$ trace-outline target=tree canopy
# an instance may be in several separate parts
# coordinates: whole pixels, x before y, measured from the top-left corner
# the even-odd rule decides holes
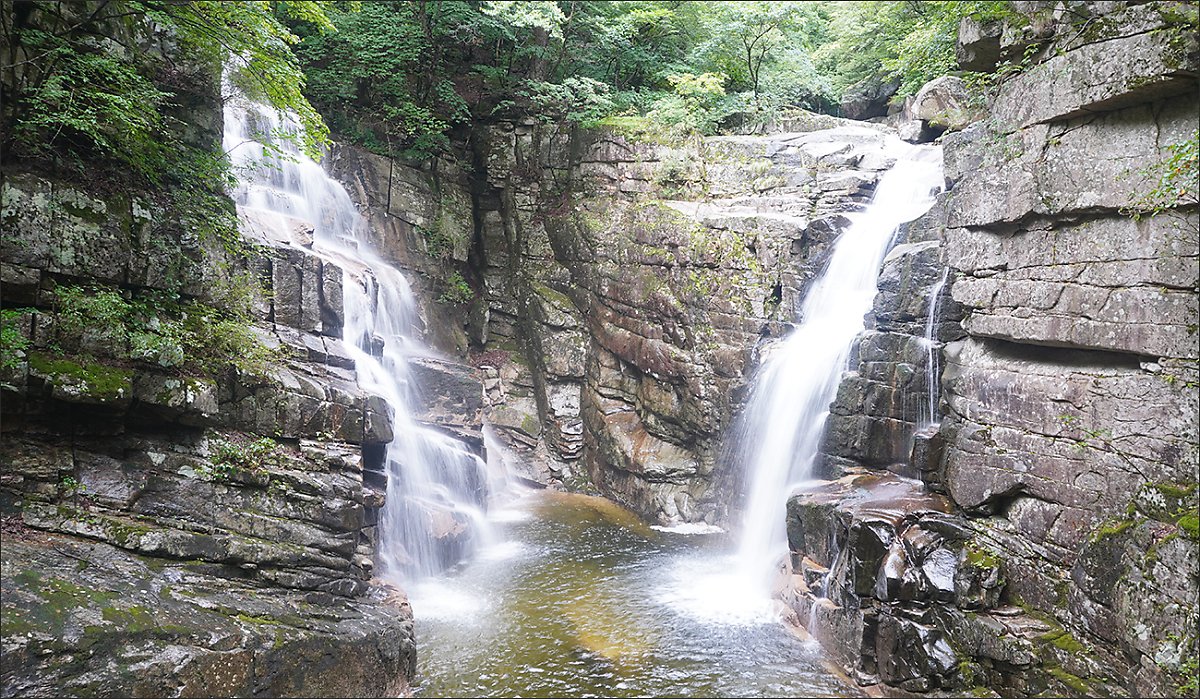
[[[239,2],[156,0],[15,0],[3,19],[5,41],[3,138],[6,151],[28,156],[79,157],[94,153],[122,161],[151,178],[173,170],[162,161],[179,150],[171,133],[173,111],[192,82],[217,79],[225,65],[240,88],[280,109],[294,112],[304,127],[304,142],[314,154],[327,136],[326,122],[340,136],[387,154],[426,157],[448,149],[453,133],[467,124],[524,115],[589,122],[618,116],[647,118],[677,132],[714,132],[731,120],[760,118],[788,106],[835,113],[842,92],[863,78],[898,78],[901,97],[955,67],[953,49],[958,22],[966,14],[987,18],[1007,12],[1009,3],[972,1],[762,2],[567,0],[533,2],[446,0],[415,0],[411,2],[263,0]],[[178,41],[190,61],[180,66],[154,47],[159,41]]]
[[[611,116],[645,116],[677,131],[713,132],[729,119],[760,116],[788,106],[835,113],[842,91],[856,82],[872,76],[899,79],[901,97],[914,92],[924,82],[954,69],[954,41],[961,16],[987,18],[1007,12],[1008,3],[931,1],[811,2],[562,0],[555,2],[422,0],[406,3],[332,3],[327,13],[336,32],[313,32],[312,23],[290,22],[303,39],[296,50],[308,80],[307,94],[335,130],[376,150],[420,156],[446,147],[448,135],[460,124],[524,114],[588,122]]]

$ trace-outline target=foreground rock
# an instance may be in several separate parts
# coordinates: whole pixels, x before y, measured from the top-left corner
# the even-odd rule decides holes
[[[312,230],[297,225],[284,239],[271,238],[252,216],[244,217],[242,233],[258,246],[244,252],[186,229],[147,192],[116,183],[69,182],[24,162],[5,162],[0,215],[5,338],[0,435],[0,485],[3,653],[0,669],[3,696],[393,696],[406,693],[415,668],[411,614],[400,593],[372,583],[378,512],[384,501],[381,455],[393,432],[388,405],[356,384],[353,360],[341,340],[343,269],[312,254]],[[474,383],[475,413],[468,398],[430,396],[426,418],[479,440],[479,382]],[[210,149],[220,145],[220,103],[216,84],[199,85],[191,124]]]
[[[5,696],[105,695],[110,696],[398,696],[408,693],[407,679],[416,672],[411,612],[403,595],[393,588],[373,587],[355,600],[324,593],[280,592],[197,561],[175,561],[137,555],[109,545],[6,527],[3,569],[3,666],[0,670]]]
[[[962,55],[971,61],[990,61],[1032,37],[1057,37],[1027,69],[1001,83],[989,117],[943,139],[949,191],[928,215],[908,227],[883,269],[871,329],[863,336],[830,415],[820,467],[832,482],[789,501],[792,560],[786,593],[801,620],[862,684],[882,684],[882,691],[1017,696],[1191,696],[1196,679],[1200,584],[1196,521],[1200,448],[1196,330],[1200,256],[1194,172],[1170,185],[1169,157],[1194,138],[1197,119],[1195,22],[1172,3],[1094,3],[1080,16],[1032,4],[1028,28],[982,28]],[[886,470],[921,481],[897,485]],[[942,268],[948,268],[946,287],[934,295]]]

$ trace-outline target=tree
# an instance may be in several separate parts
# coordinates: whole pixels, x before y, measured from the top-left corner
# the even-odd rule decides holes
[[[729,75],[735,87],[745,87],[751,90],[755,105],[760,105],[761,84],[765,66],[777,57],[782,49],[790,45],[803,47],[812,43],[812,36],[820,25],[820,15],[809,3],[789,2],[738,2],[704,3],[706,12],[704,19],[707,40],[700,44],[693,53],[693,58],[704,67],[708,64]]]
[[[154,180],[171,169],[165,162],[179,149],[170,133],[168,112],[179,90],[195,89],[220,75],[227,61],[232,62],[238,84],[276,108],[295,112],[305,128],[304,141],[312,152],[327,136],[322,120],[302,95],[303,75],[288,46],[296,40],[275,17],[271,3],[264,1],[229,3],[209,1],[179,2],[168,0],[91,0],[75,2],[38,2],[15,0],[0,21],[7,51],[3,68],[4,106],[2,116],[5,154],[39,157],[56,151],[75,159],[94,154],[123,161],[141,175]],[[319,3],[294,1],[274,3],[274,9],[329,27]],[[183,64],[157,50],[157,44],[166,35],[183,45]]]
[[[957,65],[954,49],[960,19],[968,15],[981,20],[1009,17],[1013,14],[1011,3],[1004,0],[915,0],[902,2],[872,0],[860,2],[836,2],[824,3],[829,19],[828,39],[816,52],[818,68],[831,79],[835,91],[838,95],[847,87],[870,76],[900,79],[899,96],[914,94],[924,83],[956,69]]]

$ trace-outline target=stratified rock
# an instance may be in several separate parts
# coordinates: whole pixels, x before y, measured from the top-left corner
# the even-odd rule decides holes
[[[868,508],[873,486],[849,492],[834,484],[792,498],[788,510],[792,576],[784,597],[837,660],[862,683],[882,683],[898,691],[1038,695],[1174,695],[1187,680],[1184,654],[1194,652],[1197,579],[1169,571],[1196,570],[1194,515],[1200,439],[1196,334],[1198,264],[1195,182],[1176,181],[1165,165],[1193,137],[1197,121],[1195,11],[1172,3],[1012,3],[1032,21],[979,27],[965,20],[960,54],[965,61],[1012,60],[1034,41],[1044,42],[1025,68],[1000,84],[991,117],[944,137],[948,195],[912,227],[883,268],[871,328],[861,338],[828,419],[820,473],[837,476],[864,464],[919,478],[929,490],[947,495],[959,517],[923,515],[921,506]],[[928,386],[922,354],[935,356],[935,410],[943,421],[922,427],[913,417]],[[930,278],[941,262],[951,268],[928,334],[945,347],[923,342],[921,320],[929,320]]]
[[[1195,30],[1179,13],[1194,12],[1168,3],[1136,4],[1091,20],[1067,51],[1052,55],[1003,84],[993,110],[993,117],[1005,132],[1040,123],[1058,122],[1092,113],[1109,111],[1188,93],[1195,102],[1196,72],[1200,69],[1200,47]]]

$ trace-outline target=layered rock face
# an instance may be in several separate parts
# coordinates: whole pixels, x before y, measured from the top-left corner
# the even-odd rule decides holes
[[[487,347],[519,347],[516,364],[501,368],[500,384],[532,389],[524,409],[510,400],[492,416],[516,444],[532,444],[552,475],[570,480],[584,474],[601,492],[656,522],[721,521],[735,489],[732,473],[719,469],[720,440],[728,431],[761,338],[782,336],[808,281],[819,271],[830,243],[846,223],[843,213],[867,198],[880,172],[891,164],[882,152],[883,132],[834,121],[841,127],[760,137],[730,136],[669,146],[610,132],[566,134],[531,125],[493,131],[486,146],[488,179],[482,215]]]
[[[260,239],[254,253],[241,255],[170,220],[149,194],[125,188],[100,190],[37,173],[17,163],[4,171],[2,265],[5,326],[25,347],[4,368],[1,496],[3,508],[3,690],[5,695],[108,694],[135,696],[332,695],[393,696],[406,690],[416,664],[410,612],[401,592],[372,580],[375,516],[383,501],[383,484],[364,481],[364,456],[391,439],[390,412],[380,399],[363,393],[342,340],[342,269],[308,253],[312,233],[298,230],[290,241]],[[211,146],[220,143],[220,103],[211,84],[208,101],[188,116],[196,138]],[[219,309],[236,297],[253,308],[253,327],[223,322]],[[189,356],[199,346],[213,356]]]
[[[468,177],[446,162],[421,171],[346,147],[334,153],[334,169],[370,217],[384,255],[415,273],[415,285],[451,323],[427,323],[427,337],[448,354],[467,354],[484,376],[486,414],[502,445],[522,456],[514,465],[527,481],[599,490],[649,519],[662,522],[723,520],[737,486],[735,474],[719,469],[721,447],[762,341],[785,334],[808,282],[822,267],[829,245],[848,222],[844,215],[868,199],[880,172],[892,164],[883,147],[887,129],[816,115],[780,126],[793,130],[769,136],[732,136],[665,144],[632,127],[585,131],[532,122],[488,127],[475,139],[474,172]],[[454,274],[469,283],[475,296],[468,305],[447,292]]]
[[[387,659],[357,678],[362,692],[375,693],[377,671],[400,687],[412,673],[411,619],[402,609],[385,610],[372,584],[373,522],[383,491],[364,487],[362,447],[391,439],[389,414],[382,402],[362,393],[340,339],[342,270],[289,247],[245,258],[229,258],[218,245],[183,250],[149,207],[126,195],[104,198],[32,174],[6,173],[3,194],[5,302],[23,304],[12,326],[29,340],[23,358],[5,371],[3,440],[5,521],[27,535],[4,552],[5,626],[24,631],[5,635],[5,690],[37,693],[98,682],[130,692],[218,691],[182,669],[229,662],[242,683],[219,687],[219,692],[247,693],[284,679],[266,679],[254,665],[276,637],[320,648],[350,658],[362,651],[337,640],[343,633],[377,645]],[[244,340],[270,351],[271,361],[260,374],[190,374],[163,360],[136,361],[140,332],[178,321],[165,305],[149,316],[105,322],[97,298],[113,313],[127,313],[133,300],[182,281],[190,313],[223,300],[216,293],[239,266],[270,282],[256,302],[260,322]],[[179,677],[166,672],[145,684],[139,673],[97,676],[113,653],[133,642],[118,623],[133,605],[144,616],[144,639],[161,650],[171,647]],[[227,617],[221,642],[212,642],[202,623],[186,632],[172,620],[190,606],[196,614]],[[302,661],[282,671],[303,694],[336,691]],[[79,548],[88,582],[61,572],[46,548]],[[63,668],[37,650],[61,637],[79,657]],[[92,595],[126,584],[155,592],[149,599]],[[261,622],[237,623],[237,614],[256,605]],[[326,606],[341,620],[308,628]],[[87,592],[72,596],[51,594],[57,582]],[[89,300],[69,307],[63,290],[76,290]],[[182,269],[180,278],[156,280],[152,275]],[[210,587],[223,602],[218,608],[207,602]]]
[[[842,385],[825,444],[828,484],[789,500],[789,535],[793,558],[785,593],[800,616],[859,680],[917,691],[987,688],[1006,696],[1057,694],[1177,696],[1194,680],[1200,576],[1196,528],[1198,442],[1197,399],[1197,183],[1191,178],[1157,190],[1174,145],[1195,139],[1198,109],[1195,9],[1171,3],[1094,3],[1086,15],[1034,16],[1033,29],[983,32],[998,44],[1005,37],[1055,34],[1034,65],[1001,84],[988,118],[944,139],[949,191],[886,264],[875,311],[877,326],[860,341],[858,364]],[[922,429],[926,335],[944,344],[937,410],[944,416],[939,426]],[[925,333],[917,332],[942,264],[948,265],[949,292]],[[974,62],[990,52],[976,45],[965,53]],[[924,481],[899,481],[883,468]]]

